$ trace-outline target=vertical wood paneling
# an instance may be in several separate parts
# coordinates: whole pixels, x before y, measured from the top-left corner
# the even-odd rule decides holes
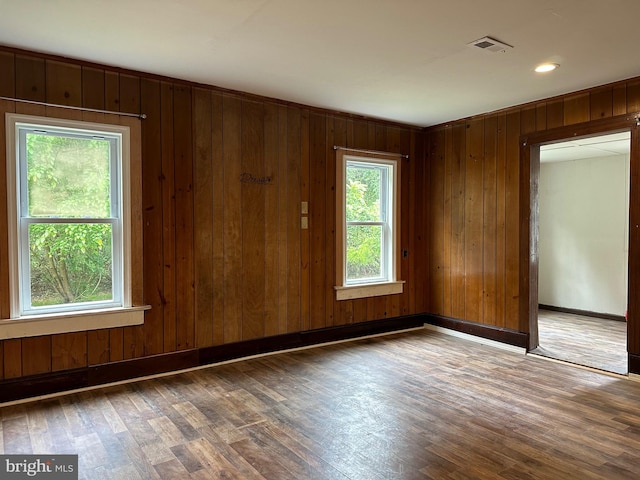
[[[326,161],[325,209],[326,215],[325,231],[326,235],[325,246],[326,244],[325,269],[326,284],[325,291],[325,316],[326,326],[334,326],[337,307],[335,299],[336,271],[336,259],[335,254],[336,244],[336,153],[333,146],[347,146],[347,123],[344,118],[328,116],[327,122]],[[364,306],[366,316],[366,300]]]
[[[627,109],[627,113],[631,113],[640,112],[640,80],[637,79],[627,82],[626,89]]]
[[[213,209],[213,324],[213,343],[217,345],[223,343],[224,339],[224,237],[223,229],[224,225],[224,165],[223,148],[224,144],[223,137],[223,95],[218,93],[212,93],[212,133],[211,137],[213,158],[212,175],[213,200],[214,204]]]
[[[158,141],[161,135],[160,86],[158,81],[143,79],[141,85],[141,105],[147,117],[142,123],[142,142],[144,154],[142,158],[142,167],[144,179],[142,197],[144,249],[143,253],[144,277],[144,300],[152,308],[145,313],[145,354],[160,354],[164,351],[162,304],[163,273],[162,250],[162,158],[161,145]]]
[[[326,220],[326,205],[325,190],[327,183],[326,127],[327,123],[326,115],[312,113],[310,117],[310,179],[309,198],[310,256],[309,260],[310,274],[310,328],[323,328],[326,324],[326,297],[328,293],[326,286],[333,283],[333,279],[326,278],[326,270],[324,253],[327,249]]]
[[[452,134],[451,173],[451,245],[450,249],[451,261],[451,317],[465,319],[465,292],[465,272],[466,268],[465,245],[465,190],[466,126],[463,122],[454,126]]]
[[[430,290],[429,272],[431,267],[429,259],[430,255],[429,242],[431,231],[427,206],[428,190],[422,186],[430,185],[429,167],[431,162],[428,156],[429,135],[420,133],[418,139],[415,157],[411,163],[412,167],[411,176],[415,193],[415,200],[411,207],[415,215],[415,220],[414,247],[410,252],[410,263],[413,267],[414,302],[412,312],[424,312],[429,311],[429,304],[427,297]]]
[[[240,180],[241,170],[241,101],[234,97],[228,96],[223,99],[223,107],[224,129],[223,133],[224,149],[224,172],[225,176],[224,193],[224,248],[225,252],[224,265],[224,343],[241,341],[242,331],[242,235],[241,188]]]
[[[301,188],[301,167],[300,163],[301,145],[301,110],[290,106],[287,111],[287,164],[288,176],[287,207],[286,211],[287,219],[287,316],[287,332],[299,331],[301,326],[301,259],[300,236],[300,210]]]
[[[472,121],[467,124],[466,135],[467,152],[465,170],[465,269],[465,319],[470,321],[483,322],[483,294],[483,178],[484,156],[484,123],[481,119]]]
[[[0,52],[0,96],[8,97],[11,98],[15,96],[15,81],[16,77],[15,72],[15,56],[13,53],[5,52]]]
[[[213,344],[213,302],[214,296],[213,255],[213,210],[214,206],[213,193],[212,107],[210,91],[196,87],[193,91],[194,164],[194,204],[198,206],[194,211],[194,240],[195,262],[195,321],[196,347],[209,346]]]
[[[612,116],[613,112],[613,92],[612,88],[608,87],[606,88],[598,89],[590,92],[590,118],[594,120],[600,118],[604,118]]]
[[[143,254],[144,278],[135,284],[137,298],[152,306],[145,316],[145,325],[2,342],[2,375],[17,376],[105,363],[153,354],[333,325],[372,319],[414,313],[416,301],[413,258],[399,258],[403,278],[409,281],[405,295],[335,302],[335,159],[334,144],[413,154],[416,139],[409,130],[372,121],[357,120],[254,100],[240,100],[237,96],[150,79],[72,62],[1,52],[0,90],[6,95],[20,95],[27,99],[148,115],[142,123],[142,227],[145,240]],[[412,210],[419,187],[411,171],[425,172],[417,157],[413,165],[407,162],[402,171],[402,210]],[[23,113],[63,115],[102,122],[102,114],[49,109],[32,105],[20,105]],[[414,250],[415,217],[401,226],[403,246]],[[244,170],[256,177],[272,177],[270,185],[240,184],[240,175]],[[310,201],[309,230],[300,230],[300,200]],[[0,295],[8,291],[7,280]]]
[[[174,152],[174,111],[173,107],[174,99],[174,86],[164,81],[161,85],[161,146],[162,168],[161,178],[162,192],[162,225],[163,257],[162,261],[163,269],[163,287],[159,293],[161,302],[163,306],[163,340],[165,352],[175,351],[177,347],[176,288],[177,281],[176,274],[176,232],[175,207],[176,199],[175,195]]]
[[[118,73],[110,71],[105,71],[104,89],[105,101],[105,109],[111,111],[120,111],[120,81]]]
[[[288,329],[288,237],[288,223],[289,219],[286,213],[288,208],[288,187],[290,182],[288,164],[288,109],[284,106],[278,106],[278,176],[279,180],[278,187],[278,239],[279,244],[278,255],[278,302],[279,318],[278,333],[286,333]]]
[[[569,125],[589,121],[590,110],[589,101],[589,93],[584,93],[567,97],[564,100],[564,125]]]
[[[310,326],[310,233],[309,229],[300,229],[301,260],[301,315],[300,326],[301,330],[308,330]],[[306,109],[302,111],[301,120],[300,173],[301,177],[300,190],[300,200],[309,201],[310,166],[309,162],[310,148],[310,112]]]
[[[114,328],[109,330],[109,361],[113,362],[123,360],[124,356],[124,328]]]
[[[279,246],[280,242],[279,231],[279,218],[282,213],[279,209],[279,191],[285,186],[279,175],[279,108],[276,104],[268,103],[265,106],[264,131],[264,162],[265,176],[272,179],[272,183],[265,188],[265,213],[264,217],[265,239],[265,280],[264,291],[265,307],[264,312],[265,336],[271,336],[279,333],[279,320],[280,316],[279,303]]]
[[[61,334],[51,336],[51,349],[52,353],[51,360],[51,367],[52,371],[56,371],[84,367],[88,365],[87,352],[87,332],[77,332],[75,333]]]
[[[192,151],[192,93],[190,88],[177,85],[174,89],[174,161],[176,229],[176,266],[177,290],[176,305],[177,327],[177,350],[193,348],[195,339],[194,242],[193,156]]]
[[[82,71],[80,66],[60,62],[51,60],[46,60],[46,102],[61,105],[82,106]]]
[[[613,115],[622,115],[627,113],[626,87],[626,84],[622,83],[613,87],[612,99],[613,105]]]
[[[452,228],[453,170],[453,129],[449,124],[444,131],[444,177],[443,181],[444,185],[443,212],[444,217],[443,226],[443,256],[442,260],[443,264],[443,298],[442,313],[446,316],[452,316],[452,294],[453,284],[452,271],[453,261],[451,253],[453,232]],[[430,151],[429,156],[430,160],[429,175],[431,185],[435,185],[436,180],[443,172],[436,170],[436,163],[430,159],[434,153]],[[430,226],[431,233],[431,237],[437,234],[437,229],[433,222],[433,218],[427,209],[425,219]],[[433,283],[434,279],[429,278],[430,290],[434,287]],[[436,133],[432,133],[431,138]]]
[[[137,76],[125,74],[119,74],[119,103],[121,112],[132,113],[136,114],[141,113],[140,104],[141,97],[140,94],[140,78]]]
[[[11,339],[3,341],[4,359],[4,378],[9,379],[22,376],[22,339]]]
[[[543,102],[536,105],[536,131],[544,131],[547,127],[547,104]]]
[[[564,103],[562,99],[554,100],[547,103],[547,128],[554,128],[559,127],[564,125]]]
[[[506,316],[505,312],[506,302],[506,191],[506,164],[507,160],[506,145],[506,114],[498,114],[496,125],[497,132],[496,139],[496,292],[495,311],[496,320],[495,325],[501,327],[505,327]]]
[[[265,206],[265,189],[270,186],[257,183],[244,181],[241,186],[242,206],[242,259],[242,339],[260,338],[264,336],[264,319],[265,299],[264,280],[265,258],[265,228],[264,224]],[[242,129],[241,140],[242,150],[241,161],[242,175],[249,175],[253,178],[260,179],[264,178],[264,119],[263,104],[249,101],[242,101]]]
[[[483,267],[482,271],[483,277],[483,309],[482,316],[484,324],[497,325],[496,304],[496,294],[498,279],[498,275],[496,258],[497,254],[497,174],[497,116],[489,116],[484,123],[484,151],[483,174]]]
[[[520,112],[508,113],[506,123],[506,164],[505,187],[505,298],[505,327],[515,330],[519,330],[519,234],[519,183],[520,179],[519,160]]]
[[[15,93],[17,98],[34,101],[40,101],[44,102],[46,98],[45,95],[45,62],[43,59],[22,55],[16,55],[15,60]]]
[[[429,148],[429,157],[430,167],[433,174],[431,178],[432,182],[426,190],[428,194],[428,200],[426,204],[429,212],[430,236],[428,243],[430,253],[429,257],[430,276],[429,303],[431,312],[442,315],[446,313],[445,304],[450,303],[450,299],[445,298],[445,288],[450,294],[450,288],[446,289],[445,284],[450,283],[445,257],[447,250],[444,243],[450,241],[450,234],[446,228],[445,222],[450,219],[445,210],[445,194],[446,184],[442,180],[445,176],[445,140],[446,132],[443,128],[431,133]]]
[[[22,339],[22,375],[26,376],[50,372],[52,368],[52,339],[48,336],[26,338]]]
[[[105,109],[105,74],[104,70],[85,66],[82,69],[82,106],[86,108],[103,110],[101,109]]]
[[[402,315],[407,315],[415,309],[415,287],[413,261],[410,257],[415,250],[415,210],[411,207],[415,205],[415,164],[423,159],[417,159],[415,155],[415,135],[408,131],[399,131],[400,137],[400,145],[399,149],[401,153],[409,155],[409,159],[402,159],[401,184],[401,203],[400,208],[405,220],[401,220],[401,245],[398,254],[401,267],[400,278],[406,281],[402,295],[398,297],[399,311],[393,316]],[[403,250],[407,252],[406,257]]]
[[[87,337],[88,359],[88,365],[95,365],[107,363],[110,361],[109,355],[110,345],[110,337],[109,330],[102,329],[100,330],[93,330],[88,332]]]
[[[537,120],[536,119],[536,109],[533,107],[522,108],[520,114],[521,124],[520,133],[523,134],[534,132],[536,131]]]

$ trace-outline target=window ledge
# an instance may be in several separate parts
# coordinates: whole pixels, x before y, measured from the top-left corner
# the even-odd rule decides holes
[[[334,287],[336,291],[336,300],[348,300],[353,299],[404,293],[403,292],[403,288],[405,281],[395,281],[393,282],[389,282],[370,284],[364,284],[349,286],[338,286]]]
[[[71,312],[24,316],[13,319],[0,319],[0,340],[84,331],[118,327],[140,325],[144,324],[144,311],[150,309],[150,305],[140,306]]]

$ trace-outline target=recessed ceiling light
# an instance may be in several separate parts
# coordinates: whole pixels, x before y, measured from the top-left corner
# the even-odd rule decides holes
[[[554,63],[544,63],[535,67],[535,72],[539,73],[543,73],[550,72],[554,70],[559,67],[559,65]]]

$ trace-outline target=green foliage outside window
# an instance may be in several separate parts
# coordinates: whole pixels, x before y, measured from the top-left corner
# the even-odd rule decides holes
[[[110,217],[110,142],[105,140],[26,133],[27,161],[28,213],[31,218],[58,218],[73,219]],[[110,223],[84,223],[80,221],[71,223],[30,223],[29,228],[31,294],[33,306],[52,305],[112,299],[112,227]]]
[[[356,165],[348,165],[346,171],[346,222],[381,222],[380,204],[381,188],[381,177],[382,173],[380,169]],[[353,280],[379,277],[382,273],[381,268],[382,227],[378,225],[347,225],[347,280]]]

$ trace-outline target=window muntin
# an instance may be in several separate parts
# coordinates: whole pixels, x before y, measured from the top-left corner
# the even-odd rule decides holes
[[[74,311],[123,306],[122,145],[122,133],[64,127],[47,124],[16,123],[16,177],[19,293],[18,298],[20,315]]]

